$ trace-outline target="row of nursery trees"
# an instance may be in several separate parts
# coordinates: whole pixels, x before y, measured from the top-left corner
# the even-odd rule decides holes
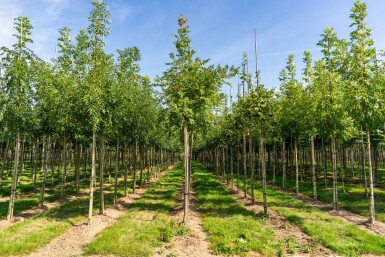
[[[105,52],[105,38],[110,32],[110,15],[107,5],[100,0],[92,2],[93,8],[88,18],[89,24],[88,29],[82,29],[73,40],[69,28],[60,29],[57,47],[58,53],[50,63],[41,60],[30,48],[32,42],[31,35],[33,27],[28,17],[19,17],[14,20],[15,42],[10,48],[1,47],[0,92],[0,158],[1,162],[0,179],[0,187],[4,185],[8,177],[12,177],[11,194],[7,218],[12,221],[16,190],[22,179],[32,181],[33,186],[41,189],[40,206],[44,203],[45,186],[53,186],[55,181],[61,185],[61,196],[65,195],[68,182],[74,183],[78,193],[80,182],[90,181],[89,225],[91,224],[94,194],[94,188],[99,177],[99,187],[100,213],[104,213],[103,179],[106,175],[115,177],[115,201],[117,197],[117,179],[124,176],[124,193],[127,194],[127,172],[133,172],[133,190],[144,183],[145,176],[152,168],[164,166],[177,157],[175,152],[180,148],[176,131],[169,127],[165,118],[165,110],[152,86],[148,77],[139,75],[140,52],[135,46],[117,51],[117,56]],[[24,178],[26,164],[31,168],[30,176]]]
[[[332,176],[333,207],[336,211],[338,207],[338,184],[348,178],[362,182],[370,204],[370,223],[375,223],[374,188],[381,178],[377,168],[385,163],[383,148],[384,143],[385,63],[377,58],[378,54],[366,22],[366,4],[356,1],[351,10],[350,39],[339,38],[333,28],[325,28],[317,44],[323,55],[320,60],[313,61],[310,51],[304,51],[303,58],[304,66],[301,79],[298,78],[293,54],[289,55],[286,66],[279,75],[280,85],[279,90],[267,90],[260,82],[258,66],[254,77],[248,71],[248,60],[245,52],[240,72],[237,99],[227,107],[213,118],[212,126],[196,136],[196,158],[210,167],[230,183],[236,178],[245,180],[243,189],[246,196],[247,188],[246,178],[251,180],[251,196],[254,203],[254,181],[261,178],[265,212],[266,216],[268,199],[266,192],[267,176],[271,177],[272,182],[276,183],[276,174],[282,178],[281,188],[285,189],[287,174],[291,175],[296,184],[295,189],[298,194],[300,180],[307,179],[312,181],[314,201],[317,201],[317,179],[324,178],[324,187],[328,187],[328,178]]]

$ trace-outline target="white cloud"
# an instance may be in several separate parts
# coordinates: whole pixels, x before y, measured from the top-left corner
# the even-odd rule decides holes
[[[0,46],[5,46],[9,47],[10,45],[14,43],[13,37],[14,31],[13,26],[14,18],[18,17],[18,16],[22,15],[23,9],[21,5],[16,3],[16,1],[10,0],[4,0],[6,1],[2,1],[2,8],[0,8],[0,22],[1,26],[0,33]]]
[[[43,12],[44,12],[46,18],[53,19],[57,19],[60,15],[63,10],[67,7],[70,6],[71,0],[40,0],[43,2],[44,8]]]

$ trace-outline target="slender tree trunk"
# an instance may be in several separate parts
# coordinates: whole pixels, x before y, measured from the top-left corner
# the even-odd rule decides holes
[[[46,145],[45,143],[46,148],[45,152],[44,171],[44,175],[42,184],[40,197],[39,202],[39,206],[42,207],[44,203],[45,190],[48,176],[49,161],[50,151],[51,138],[50,135],[48,135]]]
[[[298,158],[298,150],[297,143],[298,145],[297,139],[296,137],[294,141],[295,147],[295,164],[296,168],[295,166],[296,176],[296,184],[295,189],[297,195],[299,192],[299,175]]]
[[[263,197],[264,215],[266,217],[268,217],[267,195],[266,184],[266,172],[265,153],[265,147],[263,134],[262,128],[260,131],[260,156],[261,164],[262,172],[261,170],[262,176],[262,189]]]
[[[96,164],[95,160],[96,148],[96,130],[94,127],[92,134],[92,140],[91,159],[91,169],[90,188],[90,192],[88,220],[88,225],[91,225],[92,223],[93,204],[94,192],[94,179],[96,176]]]
[[[32,150],[31,166],[32,170],[33,188],[36,188],[37,173],[36,170],[36,153],[38,146],[38,139],[36,138],[33,143]]]
[[[323,157],[323,161],[324,165],[323,163],[324,179],[324,186],[326,190],[328,188],[327,181],[327,156],[326,147],[324,143],[324,139],[322,137],[322,141]]]
[[[133,194],[135,194],[136,186],[136,173],[139,166],[139,147],[137,139],[135,142],[135,165],[134,169],[133,186]]]
[[[3,160],[1,169],[0,180],[2,182],[3,179],[5,166],[8,164],[8,159],[9,145],[9,141],[10,141],[8,138],[6,145],[5,150],[3,154]],[[0,185],[1,187],[1,184]]]
[[[100,162],[100,186],[99,184],[100,190],[100,199],[99,210],[99,214],[104,214],[104,185],[103,181],[104,177],[104,169],[105,151],[105,139],[103,134],[101,137],[100,157],[99,164]]]
[[[277,155],[276,152],[276,143],[274,140],[273,147],[273,167],[272,171],[273,177],[272,182],[275,186],[276,180],[276,170],[277,160],[276,162],[277,158],[276,160]]]
[[[125,142],[124,147],[124,157],[123,155],[124,161],[123,159],[124,165],[124,197],[127,197],[127,168],[128,170],[127,165],[127,145]]]
[[[117,203],[117,187],[118,175],[119,157],[119,139],[117,139],[116,149],[115,156],[115,166],[114,183],[114,205],[118,204]],[[135,193],[135,188],[134,190],[133,188],[134,192],[132,193]]]
[[[316,178],[316,168],[315,151],[315,147],[314,136],[311,136],[311,150],[312,168],[312,177],[313,195],[313,200],[316,201],[317,201],[317,195]]]
[[[64,197],[65,193],[65,188],[67,172],[67,150],[66,135],[64,135],[63,146],[63,171],[62,175],[61,192],[61,196]]]
[[[251,174],[251,195],[252,205],[256,204],[255,203],[254,185],[255,183],[254,181],[255,173],[253,165],[253,154],[252,137],[252,132],[250,129],[249,134],[249,166]]]
[[[281,153],[282,157],[282,189],[285,190],[286,190],[286,173],[285,156],[285,140],[283,140],[282,145],[282,155]]]
[[[16,135],[14,161],[14,170],[12,180],[11,193],[10,197],[9,206],[7,217],[8,222],[9,221],[13,220],[14,205],[15,197],[17,182],[17,177],[19,162],[20,142],[20,132],[17,132]]]
[[[369,128],[366,128],[367,142],[368,163],[369,173],[369,180],[370,200],[370,214],[369,221],[372,226],[375,222],[375,212],[374,197],[373,178],[372,164],[371,155],[371,150],[370,133]]]
[[[335,135],[332,135],[331,139],[332,153],[332,160],[333,178],[333,210],[337,211],[338,209],[338,197],[337,178],[337,159],[336,144],[336,140]]]
[[[189,150],[189,131],[188,126],[186,122],[184,122],[184,165],[185,175],[185,179],[184,206],[184,210],[183,223],[188,224],[189,220],[189,181],[190,177],[189,170],[190,165],[189,164],[189,155],[190,157]]]
[[[80,187],[80,163],[81,151],[79,143],[77,141],[75,148],[76,153],[75,166],[76,184],[76,193],[79,193]]]
[[[233,148],[234,147],[230,146],[230,181],[231,189],[233,189]]]
[[[246,157],[247,159],[246,150],[246,136],[244,132],[243,134],[243,159],[242,157],[243,165],[244,187],[244,197],[246,200],[247,196],[247,166]]]

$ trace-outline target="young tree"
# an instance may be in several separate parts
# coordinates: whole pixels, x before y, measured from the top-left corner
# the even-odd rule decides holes
[[[30,36],[33,28],[28,17],[17,17],[14,22],[16,43],[12,45],[11,49],[4,47],[1,48],[1,55],[3,56],[1,60],[1,66],[5,69],[4,80],[4,86],[7,97],[7,102],[4,117],[6,123],[10,131],[14,131],[16,135],[15,146],[15,151],[14,170],[12,180],[11,193],[7,217],[8,221],[13,219],[14,203],[18,176],[18,172],[20,153],[20,147],[22,134],[29,128],[28,124],[32,115],[32,97],[33,93],[31,81],[32,67],[37,59],[33,52],[28,48],[28,44],[33,42]]]
[[[376,120],[378,117],[378,105],[377,101],[379,98],[375,96],[379,93],[377,85],[374,81],[375,72],[374,74],[376,54],[374,46],[374,42],[371,37],[372,31],[367,27],[366,20],[367,13],[366,10],[366,4],[356,0],[351,11],[350,17],[353,23],[349,26],[355,28],[350,34],[351,65],[350,80],[350,95],[349,99],[353,102],[354,110],[353,114],[358,123],[365,131],[367,142],[367,154],[369,177],[370,209],[369,222],[374,225],[375,219],[375,214],[373,180],[373,174],[370,133],[375,126]]]
[[[219,89],[228,75],[228,68],[210,66],[206,66],[209,60],[202,60],[198,57],[194,58],[195,52],[191,47],[191,40],[189,36],[189,30],[186,24],[187,20],[180,15],[178,22],[179,27],[174,44],[176,47],[176,53],[170,53],[171,62],[169,64],[170,67],[159,80],[165,94],[165,98],[171,112],[183,126],[184,144],[185,189],[184,196],[184,223],[188,223],[189,220],[188,213],[191,171],[189,170],[190,164],[190,155],[191,147],[190,142],[191,134],[195,127],[204,116],[211,112],[212,106],[219,100]]]
[[[105,42],[104,41],[104,37],[110,33],[108,26],[110,23],[110,14],[107,5],[100,0],[92,2],[94,8],[91,12],[89,18],[90,24],[87,30],[89,36],[90,58],[90,69],[88,75],[88,82],[83,86],[86,86],[85,93],[83,99],[89,118],[92,132],[91,169],[90,192],[90,200],[89,207],[88,224],[91,225],[93,205],[93,195],[94,189],[93,184],[96,177],[96,162],[95,158],[96,152],[96,134],[101,122],[103,112],[105,112],[105,104],[103,100],[103,88],[105,85],[105,66],[107,57],[104,51]]]

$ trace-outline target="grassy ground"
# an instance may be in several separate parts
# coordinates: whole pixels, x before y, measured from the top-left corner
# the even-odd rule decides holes
[[[338,197],[340,207],[369,218],[369,199],[365,197],[365,192],[363,187],[358,185],[352,184],[345,184],[345,193],[344,193],[340,180],[339,183],[339,192]],[[380,221],[385,222],[385,191],[382,189],[375,189],[375,197],[376,215],[376,219]],[[333,203],[333,194],[329,183],[329,188],[325,190],[323,180],[319,179],[317,182],[317,194],[319,200],[328,203]],[[299,192],[312,197],[312,187],[311,180],[307,179],[303,179],[308,182],[299,182]],[[286,189],[291,191],[295,191],[295,180],[290,179],[289,175],[286,185]],[[282,185],[282,178],[278,176],[276,178],[276,184],[280,186]]]
[[[1,232],[0,233],[0,256],[21,255],[29,253],[46,245],[53,239],[66,231],[86,218],[88,214],[88,205],[89,201],[88,197],[82,197],[73,201],[67,202],[57,207],[55,207],[23,222],[19,222]],[[111,193],[105,195],[105,202],[107,206],[113,202],[113,194]],[[99,202],[95,199],[94,206],[96,210],[99,206]],[[119,196],[121,197],[123,193],[120,189]],[[112,190],[112,188],[106,187],[105,190]],[[121,181],[119,188],[123,187]]]
[[[164,242],[168,242],[175,235],[182,234],[187,230],[170,220],[169,214],[175,207],[177,203],[176,198],[179,191],[182,185],[184,175],[183,171],[183,167],[180,163],[176,167],[169,171],[159,180],[149,187],[144,195],[132,205],[127,214],[114,224],[103,231],[98,238],[86,247],[86,254],[104,255],[113,254],[119,256],[136,256],[141,257],[148,256],[152,254],[156,246],[160,246]]]
[[[193,163],[193,185],[199,202],[197,202],[199,210],[203,215],[203,226],[208,235],[208,237],[212,244],[211,246],[217,254],[243,254],[250,251],[256,251],[266,256],[273,256],[277,255],[280,249],[279,242],[275,241],[274,231],[265,224],[265,220],[254,213],[246,210],[241,203],[236,202],[231,193],[211,174],[206,171],[200,164]]]
[[[311,236],[313,241],[321,244],[339,254],[345,256],[359,256],[364,254],[385,255],[385,238],[368,233],[353,225],[346,223],[304,203],[278,189],[268,188],[268,204],[270,208],[278,212],[278,214],[286,218],[291,222],[297,225],[306,233]],[[262,202],[261,184],[256,182],[256,187],[255,194],[256,200]],[[242,189],[243,181],[239,181]]]

